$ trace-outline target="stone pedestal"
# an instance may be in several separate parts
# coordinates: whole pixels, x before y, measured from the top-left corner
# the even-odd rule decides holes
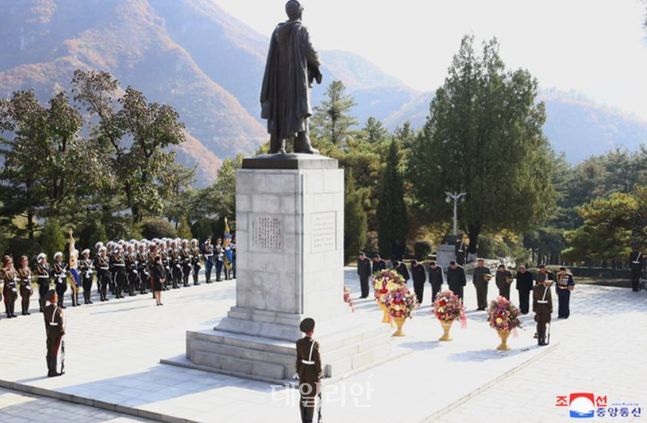
[[[302,336],[298,327],[303,317],[313,317],[317,322],[315,337],[319,342],[327,376],[338,376],[368,365],[389,352],[389,331],[376,322],[360,322],[343,301],[344,179],[343,170],[338,169],[337,161],[324,156],[300,155],[268,156],[244,160],[242,169],[237,172],[236,205],[237,271],[236,304],[212,332],[187,332],[187,357],[196,366],[225,373],[275,382],[287,379],[295,373],[295,341]]]
[[[455,245],[446,244],[442,244],[437,248],[436,259],[437,265],[443,269],[444,273],[448,267],[450,262],[456,260]]]

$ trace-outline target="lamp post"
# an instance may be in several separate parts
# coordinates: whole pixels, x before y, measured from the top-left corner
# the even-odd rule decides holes
[[[466,194],[465,192],[460,193],[456,192],[452,193],[446,191],[446,202],[449,203],[453,200],[453,235],[456,236],[458,235],[457,209],[457,205],[459,201],[464,201]]]

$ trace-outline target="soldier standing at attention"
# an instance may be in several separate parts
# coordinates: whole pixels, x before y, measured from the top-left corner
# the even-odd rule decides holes
[[[67,308],[63,305],[64,299],[64,294],[67,289],[67,266],[63,262],[63,256],[62,252],[56,252],[53,257],[54,257],[53,272],[55,280],[55,287],[57,295],[58,301],[58,306],[63,309]]]
[[[488,285],[490,280],[492,276],[489,268],[484,266],[484,259],[478,259],[477,266],[474,270],[473,277],[473,283],[475,287],[477,296],[477,310],[482,311],[486,309],[487,305],[487,301]]]
[[[37,257],[37,263],[35,269],[35,273],[37,277],[37,281],[39,286],[39,309],[42,313],[47,301],[46,297],[49,290],[50,282],[50,268],[47,262],[47,257],[45,253],[40,253]]]
[[[510,300],[510,286],[513,280],[512,273],[508,270],[504,264],[500,264],[497,269],[495,277],[495,281],[497,286],[499,290],[499,296],[503,296],[508,300]]]
[[[0,271],[0,279],[3,283],[3,290],[5,309],[7,318],[12,318],[17,317],[15,313],[15,304],[18,294],[16,283],[17,276],[18,276],[13,264],[13,259],[7,255],[3,257],[3,267]]]
[[[79,261],[79,269],[81,273],[82,279],[83,292],[84,304],[92,304],[91,297],[91,291],[93,275],[93,265],[92,261],[90,257],[90,249],[84,249],[81,254],[81,258]]]
[[[369,279],[371,275],[371,262],[366,256],[364,252],[360,252],[357,262],[357,273],[359,277],[361,290],[361,298],[367,298],[369,294]]]
[[[190,258],[193,274],[193,278],[194,286],[200,285],[199,282],[199,273],[201,266],[200,261],[200,257],[201,253],[199,248],[197,239],[192,239],[191,242],[190,254]]]
[[[49,303],[44,309],[44,318],[46,330],[47,359],[48,377],[55,377],[64,374],[64,366],[61,359],[61,372],[58,371],[58,360],[64,350],[63,347],[63,337],[65,333],[63,314],[61,308],[57,305],[58,301],[56,291],[50,290],[47,295]]]
[[[189,246],[188,240],[183,239],[181,243],[181,247],[180,254],[182,267],[183,283],[183,287],[189,287],[189,278],[192,271],[191,254],[191,250]]]
[[[221,276],[224,263],[224,248],[222,245],[222,240],[218,239],[214,248],[214,254],[216,262],[215,264],[216,268],[216,282],[221,282]]]
[[[552,303],[552,298],[550,290],[551,281],[548,279],[543,280],[545,281],[538,282],[533,289],[533,310],[535,313],[535,320],[537,323],[537,337],[539,346],[544,346],[549,344],[549,335],[547,338],[547,327],[550,323],[553,308]]]
[[[211,276],[213,265],[213,246],[211,243],[211,239],[209,236],[206,240],[203,246],[203,252],[205,259],[205,280],[207,284],[211,283]]]
[[[21,306],[22,311],[21,315],[30,315],[29,310],[30,300],[33,290],[31,285],[32,275],[31,269],[29,268],[29,264],[27,256],[22,256],[20,260],[18,272],[18,276],[20,284]]]
[[[632,291],[636,292],[640,291],[640,280],[643,267],[643,262],[645,259],[645,255],[636,249],[630,255],[631,283],[632,281]]]
[[[465,273],[463,267],[458,265],[455,261],[451,261],[446,273],[447,277],[447,282],[450,290],[455,294],[462,300],[464,295],[463,291],[466,284],[466,278]]]
[[[95,261],[94,266],[98,273],[98,284],[100,295],[100,301],[108,301],[107,294],[107,289],[111,282],[111,274],[110,270],[109,261],[107,257],[107,247],[101,246],[98,251]]]
[[[136,257],[140,291],[142,295],[147,293],[148,277],[148,256],[146,253],[146,243],[143,239],[139,244],[137,253]]]
[[[321,421],[321,397],[320,382],[322,375],[322,368],[319,350],[319,344],[312,338],[315,326],[315,321],[310,318],[305,318],[300,324],[300,330],[306,335],[296,342],[296,349],[297,355],[296,364],[296,368],[299,379],[300,407],[300,412],[302,423],[312,423],[314,415],[315,407],[319,410],[318,421]]]
[[[135,290],[137,289],[138,276],[136,255],[134,249],[133,243],[128,243],[126,247],[126,252],[124,258],[127,277],[127,284],[128,292],[129,296],[136,296]]]
[[[429,269],[429,281],[432,287],[432,303],[434,302],[437,295],[441,290],[444,281],[442,268],[437,265],[435,261],[431,261]]]
[[[415,293],[419,304],[422,304],[424,293],[424,286],[426,282],[426,273],[423,262],[419,264],[417,260],[413,260],[412,263],[411,270],[414,288]]]

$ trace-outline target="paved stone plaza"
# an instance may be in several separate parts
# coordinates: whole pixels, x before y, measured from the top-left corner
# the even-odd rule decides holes
[[[647,368],[644,364],[647,351],[647,292],[633,294],[630,290],[579,285],[573,295],[571,319],[554,321],[551,346],[541,349],[535,346],[531,316],[524,317],[524,329],[508,341],[513,349],[502,354],[493,350],[499,342],[495,332],[486,325],[484,312],[476,312],[473,286],[466,286],[468,317],[468,328],[452,327],[453,343],[437,343],[442,330],[430,313],[430,290],[427,284],[425,303],[405,325],[406,337],[393,340],[397,357],[369,370],[324,384],[324,415],[329,422],[408,422],[425,421],[464,422],[494,420],[505,422],[549,422],[569,420],[567,408],[555,407],[556,396],[578,391],[606,395],[610,404],[621,402],[639,403],[643,410],[641,417],[597,418],[608,421],[641,421],[647,408]],[[235,281],[230,281],[164,293],[164,307],[156,307],[150,295],[67,309],[66,376],[46,379],[44,328],[41,314],[0,321],[0,335],[3,341],[0,377],[3,385],[102,407],[93,408],[15,391],[0,391],[0,421],[132,421],[138,418],[216,422],[298,422],[295,390],[258,382],[160,364],[159,359],[179,359],[185,355],[185,330],[211,329],[225,315],[235,298]],[[381,314],[371,300],[356,301],[356,315],[373,318],[378,325]],[[353,269],[347,269],[346,278],[356,297],[359,290]]]

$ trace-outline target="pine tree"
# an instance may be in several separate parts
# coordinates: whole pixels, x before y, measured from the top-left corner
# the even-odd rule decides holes
[[[345,197],[345,208],[344,212],[345,216],[344,226],[344,256],[346,264],[352,256],[356,256],[359,252],[366,245],[367,239],[367,216],[363,206],[364,198],[365,194],[363,190],[356,188],[352,172],[348,172],[346,176]]]
[[[179,225],[177,230],[177,234],[179,238],[185,239],[189,239],[190,240],[193,236],[191,231],[191,227],[187,217],[185,215],[180,218],[180,220]]]
[[[315,138],[326,138],[335,145],[342,143],[345,139],[350,128],[358,123],[349,113],[355,103],[352,97],[344,92],[346,89],[342,81],[333,81],[328,87],[324,98],[314,111],[312,131],[313,130]]]
[[[66,239],[58,219],[54,218],[50,218],[45,225],[40,236],[39,242],[44,252],[51,258],[53,257],[54,253],[60,251],[65,253],[63,250],[66,243]]]
[[[377,214],[379,245],[381,254],[386,257],[390,257],[397,242],[405,243],[409,229],[409,221],[404,196],[403,178],[399,171],[400,155],[398,144],[393,140],[390,145],[386,166],[383,174],[380,193],[378,199]]]

